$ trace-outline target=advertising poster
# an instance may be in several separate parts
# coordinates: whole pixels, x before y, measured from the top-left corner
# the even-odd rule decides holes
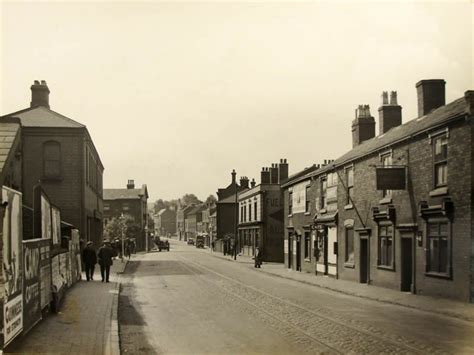
[[[293,209],[292,213],[296,214],[297,213],[302,213],[306,212],[306,187],[308,186],[308,182],[302,182],[304,183],[297,184],[293,187],[292,192],[292,198]]]
[[[51,266],[52,284],[53,288],[56,292],[60,290],[63,286],[64,282],[63,283],[63,278],[60,271],[60,257],[61,256],[57,255],[51,259]]]
[[[49,201],[43,192],[41,195],[41,224],[42,238],[47,239],[51,238],[52,229],[51,212],[51,207]]]
[[[24,272],[23,289],[23,329],[28,330],[32,328],[41,318],[40,295],[40,245],[41,239],[23,241],[23,268]]]
[[[71,263],[70,262],[72,278],[72,283],[76,283],[75,282],[81,279],[81,268],[80,245],[79,232],[76,228],[71,231],[70,253],[70,257]]]
[[[23,325],[23,321],[22,317],[23,311],[22,307],[23,305],[22,291],[23,287],[22,266],[23,255],[22,238],[22,194],[10,188],[2,187],[2,198],[4,202],[8,202],[5,212],[3,223],[3,263],[4,287],[5,296],[4,299],[4,321],[3,325],[4,341],[5,346],[22,331]]]
[[[42,310],[49,305],[51,301],[51,289],[52,281],[51,270],[50,253],[50,249],[49,240],[45,239],[46,240],[42,240],[42,244],[40,248],[40,306]]]
[[[57,207],[51,206],[51,217],[52,239],[53,245],[57,245],[61,243],[61,222],[60,211]]]
[[[63,254],[59,254],[59,271],[62,281],[62,285],[67,285],[67,272],[68,264],[67,266],[68,253],[61,253]]]

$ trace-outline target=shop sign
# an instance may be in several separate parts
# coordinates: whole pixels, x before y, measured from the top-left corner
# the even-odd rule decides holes
[[[33,326],[41,319],[40,296],[40,240],[23,241],[24,269],[23,294],[23,319],[24,329],[28,330]]]

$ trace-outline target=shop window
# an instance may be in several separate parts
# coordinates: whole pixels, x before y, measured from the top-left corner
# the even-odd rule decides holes
[[[393,268],[394,253],[393,240],[393,227],[390,223],[390,225],[379,225],[378,230],[378,265],[384,267],[388,267]]]
[[[447,221],[440,222],[429,222],[427,225],[427,248],[428,250],[427,271],[430,272],[442,274],[448,274],[450,263],[450,253],[449,232],[449,225]]]
[[[293,193],[291,192],[289,192],[288,211],[289,210],[288,214],[291,215],[292,213],[293,197]]]
[[[43,171],[44,177],[49,178],[56,178],[60,177],[61,173],[61,153],[60,144],[55,141],[48,141],[43,144]]]
[[[352,264],[354,264],[354,232],[353,228],[346,228],[345,231],[345,263]]]
[[[447,180],[448,168],[447,164],[448,152],[448,140],[446,135],[442,135],[433,139],[433,146],[434,168],[434,182],[435,188],[442,187],[447,185]]]
[[[311,240],[310,233],[311,232],[307,231],[305,232],[304,233],[304,258],[308,260],[310,260],[311,256]]]

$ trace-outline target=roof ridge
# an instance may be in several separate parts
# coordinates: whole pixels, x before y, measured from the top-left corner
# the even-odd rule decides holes
[[[83,124],[68,117],[48,108],[43,106],[40,106],[38,107],[49,111],[57,115],[62,118],[70,121],[79,125],[83,127],[85,127],[87,126]]]

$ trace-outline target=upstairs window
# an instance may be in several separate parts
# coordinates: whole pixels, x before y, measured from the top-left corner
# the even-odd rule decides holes
[[[305,212],[308,213],[310,212],[310,196],[309,192],[310,186],[306,186],[305,197]]]
[[[293,198],[293,192],[289,192],[289,196],[288,207],[289,212],[288,212],[290,216],[292,214]]]
[[[321,180],[321,193],[320,198],[321,208],[324,209],[327,207],[327,177],[322,177]]]
[[[346,203],[347,205],[352,204],[353,199],[354,179],[354,171],[353,167],[350,167],[346,168],[346,187],[347,191],[346,196]]]
[[[252,206],[250,202],[248,208],[249,206],[248,216],[249,214],[249,221],[253,220],[252,219]]]
[[[257,203],[255,200],[254,205],[254,219],[256,222],[257,218]]]
[[[442,187],[447,185],[447,180],[448,168],[447,164],[448,152],[448,140],[446,135],[442,135],[433,139],[433,146],[434,168],[434,182],[435,188]]]
[[[392,154],[391,152],[380,156],[380,159],[383,167],[389,167],[393,165],[392,162]],[[387,198],[391,197],[392,193],[392,190],[382,190],[382,194],[383,198]]]
[[[61,163],[60,165],[61,157],[60,144],[55,141],[50,141],[43,144],[43,173],[44,177],[51,178],[60,177],[61,173]]]

